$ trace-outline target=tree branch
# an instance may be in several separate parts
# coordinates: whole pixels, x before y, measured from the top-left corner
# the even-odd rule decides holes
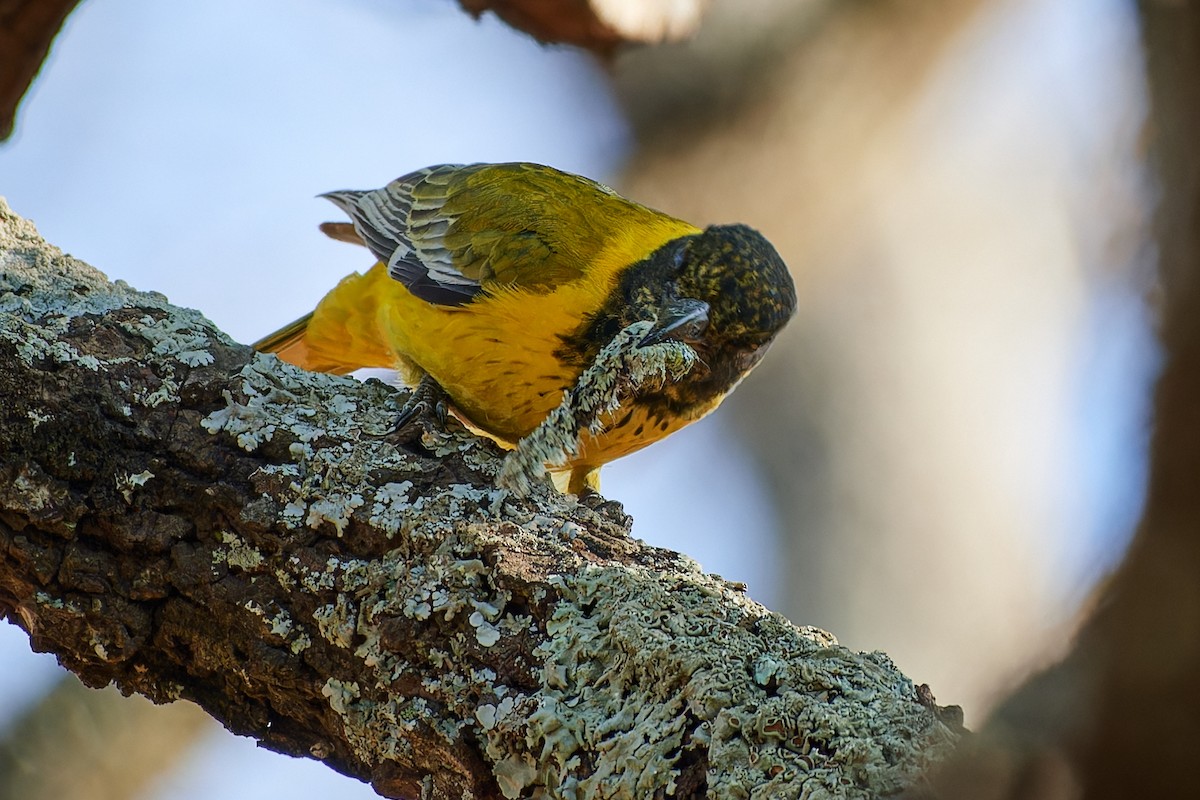
[[[609,54],[623,43],[656,43],[684,38],[695,32],[707,0],[664,1],[660,0],[558,0],[552,3],[545,0],[458,0],[463,9],[476,16],[490,10],[512,27],[526,32],[541,41],[576,45],[600,54]]]
[[[40,69],[62,24],[80,0],[0,0],[0,141],[7,139],[12,132],[17,106]]]
[[[851,653],[818,629],[797,627],[746,598],[741,587],[701,573],[694,561],[629,538],[626,517],[607,503],[591,507],[540,485],[523,501],[492,488],[501,451],[457,426],[426,430],[416,443],[396,445],[383,437],[396,410],[396,392],[383,384],[304,372],[230,341],[197,312],[171,307],[161,295],[136,292],[47,245],[0,201],[0,552],[0,612],[29,632],[34,649],[50,651],[92,687],[111,683],[159,702],[192,699],[234,731],[283,753],[316,758],[392,797],[518,797],[540,788],[550,797],[882,796],[912,785],[951,750],[957,737],[952,714],[936,707],[881,654]]]

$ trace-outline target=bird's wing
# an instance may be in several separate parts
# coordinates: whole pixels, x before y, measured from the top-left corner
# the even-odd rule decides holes
[[[432,166],[407,174],[376,190],[333,192],[323,195],[346,211],[363,243],[387,266],[390,275],[423,300],[442,305],[464,305],[482,292],[502,287],[544,292],[581,277],[613,238],[629,238],[631,230],[648,230],[643,256],[690,226],[627,200],[597,182],[540,165],[515,163]]]

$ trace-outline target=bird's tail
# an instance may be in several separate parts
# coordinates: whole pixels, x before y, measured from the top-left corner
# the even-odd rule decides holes
[[[309,345],[307,334],[314,315],[313,311],[309,313],[253,343],[252,347],[259,352],[275,354],[282,360],[310,370],[341,373],[343,371],[318,367],[317,360]]]
[[[365,275],[352,274],[339,283],[320,303],[315,310],[259,340],[252,345],[257,351],[276,354],[280,359],[309,370],[345,375],[363,367],[397,368],[398,357],[387,344],[377,326],[377,292],[372,291],[374,285],[387,276],[380,264]]]

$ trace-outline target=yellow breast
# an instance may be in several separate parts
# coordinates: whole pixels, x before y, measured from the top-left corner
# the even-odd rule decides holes
[[[436,305],[421,299],[388,275],[384,264],[377,264],[365,274],[348,276],[319,303],[307,325],[303,366],[344,373],[364,366],[396,368],[410,385],[426,372],[439,383],[471,424],[509,445],[533,431],[562,400],[563,392],[575,384],[583,365],[566,363],[559,357],[564,345],[562,336],[576,330],[589,312],[603,307],[623,270],[660,244],[697,231],[693,226],[665,217],[642,226],[630,226],[615,235],[579,278],[545,291],[494,287],[463,306]],[[632,405],[616,412],[611,429],[597,437],[585,433],[578,458],[566,466],[593,469],[660,439],[695,419],[659,419]]]

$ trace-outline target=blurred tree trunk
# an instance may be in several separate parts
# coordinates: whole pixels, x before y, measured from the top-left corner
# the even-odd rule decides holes
[[[1196,759],[1200,744],[1200,564],[1200,234],[1200,2],[1139,2],[1151,92],[1150,142],[1160,190],[1156,232],[1163,302],[1161,332],[1167,360],[1157,387],[1148,497],[1138,536],[1118,574],[1105,589],[1075,648],[1063,663],[1032,680],[1002,706],[977,740],[975,749],[941,785],[942,797],[1053,800],[1077,798],[1185,797],[1197,793]]]
[[[13,128],[18,104],[40,69],[54,39],[67,17],[78,4],[78,0],[0,0],[0,141],[7,139]]]

